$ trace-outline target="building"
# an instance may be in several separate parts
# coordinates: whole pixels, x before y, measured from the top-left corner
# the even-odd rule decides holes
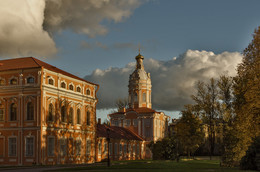
[[[152,101],[151,80],[150,73],[147,73],[144,69],[143,61],[144,57],[140,53],[135,57],[136,61],[136,67],[133,73],[130,75],[129,80],[128,90],[129,96],[128,95],[129,108],[126,109],[124,108],[115,113],[109,114],[110,122],[112,126],[117,126],[126,128],[132,131],[142,137],[148,143],[151,141],[156,141],[163,138],[167,135],[167,130],[168,122],[170,117],[161,112],[152,109]],[[149,150],[146,148],[146,155],[149,155]]]
[[[107,138],[109,137],[110,140],[109,145],[109,155],[111,160],[130,160],[145,159],[145,143],[144,139],[139,136],[130,130],[127,129],[122,127],[112,126],[107,125],[103,124],[100,123],[101,120],[99,118],[97,126],[96,157],[96,162],[102,161],[106,161],[108,156],[108,143]],[[108,132],[107,130],[109,130],[109,134]]]
[[[87,81],[62,70],[37,59],[33,57],[20,58],[0,61],[0,164],[9,165],[53,164],[86,163],[91,163],[95,161],[96,115],[96,110],[98,85]]]

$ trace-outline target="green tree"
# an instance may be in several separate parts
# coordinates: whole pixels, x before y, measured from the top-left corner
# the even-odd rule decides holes
[[[178,140],[182,146],[184,150],[184,151],[187,155],[189,159],[190,157],[190,155],[194,153],[199,147],[202,143],[204,139],[204,133],[201,126],[202,122],[199,117],[195,115],[194,108],[195,110],[194,106],[190,105],[186,105],[184,110],[181,112],[182,116],[176,126],[177,132],[176,132]]]

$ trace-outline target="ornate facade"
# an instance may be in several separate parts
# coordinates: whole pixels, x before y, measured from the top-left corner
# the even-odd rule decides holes
[[[165,137],[167,133],[167,129],[169,117],[162,112],[158,112],[152,109],[152,101],[151,80],[150,73],[147,73],[144,69],[143,61],[144,57],[140,53],[135,57],[136,61],[136,67],[133,73],[130,75],[129,80],[128,90],[129,96],[129,108],[127,109],[124,108],[113,114],[109,114],[110,122],[112,126],[118,126],[126,128],[134,132],[143,138],[147,141],[156,141]],[[147,149],[147,155],[149,152]]]
[[[91,163],[95,161],[96,115],[96,106],[97,102],[96,93],[98,90],[98,85],[87,81],[32,57],[20,58],[0,61],[0,164],[11,165],[51,164],[86,163]]]

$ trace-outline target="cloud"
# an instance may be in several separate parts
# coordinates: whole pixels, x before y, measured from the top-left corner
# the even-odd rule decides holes
[[[175,57],[167,61],[160,61],[145,57],[144,64],[146,71],[151,73],[152,85],[152,98],[153,108],[163,110],[177,111],[182,109],[184,104],[192,103],[190,96],[195,93],[194,84],[199,80],[207,81],[210,77],[217,77],[221,74],[227,73],[233,77],[236,73],[236,66],[242,61],[242,55],[238,52],[224,52],[220,54],[214,54],[213,52],[193,50],[188,50],[178,57]],[[124,68],[111,68],[104,70],[97,69],[91,74],[84,78],[100,85],[100,88],[98,94],[99,101],[98,106],[99,109],[115,108],[115,101],[119,98],[123,98],[128,96],[128,81],[130,73],[132,73],[135,67],[135,62],[127,64]]]
[[[6,1],[2,0],[0,2],[0,56],[26,56],[30,55],[32,56],[36,54],[40,56],[45,56],[56,53],[57,49],[53,40],[48,33],[49,32],[44,31],[42,27],[44,16],[45,1],[41,0],[18,0],[10,0]]]
[[[103,25],[101,23],[103,20],[116,22],[120,22],[127,18],[132,14],[133,10],[140,6],[142,1],[136,0],[83,0],[77,0],[75,4],[75,0],[46,0],[45,18],[44,23],[44,28],[50,32],[54,32],[61,31],[65,29],[69,29],[77,33],[85,34],[91,37],[98,35],[103,35],[108,32],[107,28]]]
[[[43,0],[0,0],[0,56],[6,56],[10,57],[21,56],[49,56],[54,54],[58,51],[55,43],[52,37],[55,34],[67,30],[80,34],[84,34],[93,37],[97,35],[105,35],[108,31],[103,21],[114,22],[120,22],[129,17],[136,8],[140,6],[143,1],[135,0],[128,0],[124,1],[120,0]],[[99,42],[97,46],[104,48]]]

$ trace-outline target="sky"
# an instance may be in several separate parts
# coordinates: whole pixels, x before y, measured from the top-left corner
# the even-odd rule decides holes
[[[242,61],[242,52],[251,41],[253,32],[260,24],[260,0],[152,0],[18,0],[0,0],[0,59],[15,58],[19,57],[32,56],[78,76],[101,85],[98,94],[99,101],[97,115],[104,120],[107,114],[115,108],[115,100],[127,97],[128,90],[127,86],[129,77],[135,66],[135,57],[138,53],[139,46],[144,59],[145,70],[151,74],[152,84],[152,98],[153,108],[164,112],[171,117],[176,117],[185,104],[192,103],[190,96],[195,93],[194,85],[199,80],[206,81],[212,77],[217,77],[221,74],[227,73],[232,76],[236,75],[236,66]]]

